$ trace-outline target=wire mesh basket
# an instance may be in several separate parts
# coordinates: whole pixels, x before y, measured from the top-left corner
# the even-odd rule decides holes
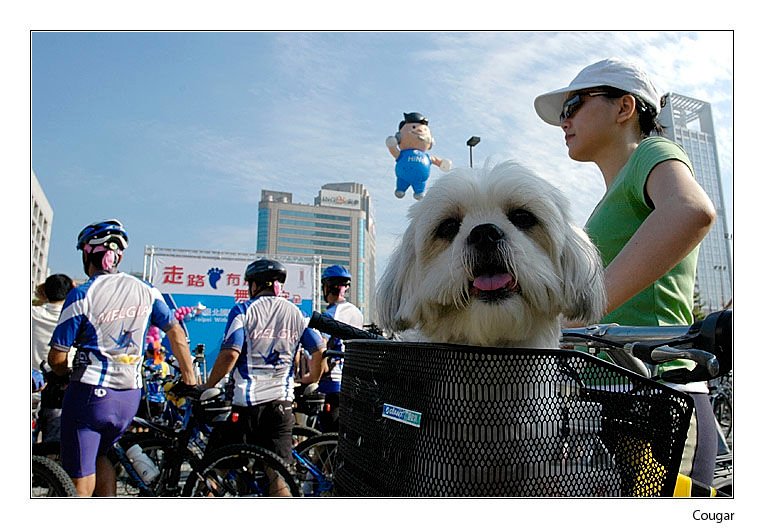
[[[359,340],[347,342],[340,400],[340,438],[335,476],[335,495],[372,497],[480,496],[531,497],[672,496],[693,407],[690,397],[577,350],[529,350],[385,341]]]

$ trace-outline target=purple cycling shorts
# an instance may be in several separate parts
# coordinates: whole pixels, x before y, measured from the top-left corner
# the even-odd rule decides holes
[[[61,420],[61,463],[63,467],[72,478],[78,478],[94,474],[96,469],[96,458],[106,453],[128,427],[137,412],[141,396],[141,389],[131,389],[119,390],[75,382],[71,382],[68,386],[63,400]]]

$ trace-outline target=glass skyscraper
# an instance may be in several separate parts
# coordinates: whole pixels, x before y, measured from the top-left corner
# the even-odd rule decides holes
[[[321,256],[321,271],[330,265],[336,264],[348,267],[353,279],[348,298],[363,312],[366,324],[373,320],[376,251],[374,218],[369,193],[361,183],[333,183],[322,186],[313,204],[294,203],[290,192],[262,190],[258,213],[257,253],[266,255]]]
[[[722,193],[719,163],[710,104],[693,98],[669,92],[665,97],[666,103],[659,116],[659,121],[666,129],[665,135],[683,147],[692,162],[697,180],[713,202],[717,213],[717,218],[711,230],[701,244],[698,261],[696,283],[704,311],[709,312],[720,310],[732,300],[732,261],[729,241],[730,237]]]

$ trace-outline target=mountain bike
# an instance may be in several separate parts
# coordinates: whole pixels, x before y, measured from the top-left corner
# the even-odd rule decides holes
[[[729,441],[732,431],[732,422],[733,418],[732,409],[733,402],[732,395],[732,373],[718,378],[710,388],[710,397],[714,414],[719,424],[725,439]]]
[[[136,417],[133,422],[144,431],[124,435],[112,450],[113,461],[119,473],[124,476],[125,492],[146,496],[268,496],[272,480],[281,479],[292,495],[300,495],[300,489],[284,460],[272,452],[258,446],[243,444],[228,446],[206,453],[206,445],[214,425],[226,420],[231,410],[231,405],[220,388],[209,388],[198,397],[185,396],[177,400],[170,399],[170,407],[177,415],[177,420],[171,425],[149,421]],[[127,455],[128,449],[136,443],[152,461],[159,472],[147,482]]]
[[[679,465],[693,409],[692,398],[655,380],[643,363],[660,364],[675,359],[691,360],[690,367],[663,372],[662,379],[678,383],[711,379],[731,371],[731,311],[722,311],[690,327],[639,328],[599,326],[564,331],[560,341],[574,349],[511,349],[391,341],[372,333],[358,332],[314,313],[309,326],[346,339],[345,366],[340,404],[343,418],[339,435],[334,494],[350,496],[699,496],[716,495],[718,490],[700,485],[679,474]],[[598,358],[588,349],[596,344],[612,353],[612,361]]]
[[[292,454],[295,461],[294,474],[302,490],[303,495],[307,497],[320,496],[331,496],[334,488],[334,478],[339,437],[338,433],[325,433],[308,438],[295,447]]]

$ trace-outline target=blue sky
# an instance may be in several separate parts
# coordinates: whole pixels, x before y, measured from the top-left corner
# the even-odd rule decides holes
[[[52,271],[82,276],[74,241],[79,228],[92,221],[114,216],[125,222],[132,242],[121,269],[142,271],[144,246],[255,252],[257,207],[261,189],[292,191],[297,202],[310,203],[324,182],[362,182],[371,192],[377,220],[378,278],[405,225],[411,194],[402,200],[393,197],[393,160],[383,144],[405,112],[418,111],[429,117],[436,144],[432,152],[461,166],[470,164],[466,139],[475,134],[483,139],[473,152],[475,166],[491,159],[512,158],[530,166],[565,192],[573,204],[576,222],[583,223],[605,189],[596,166],[568,160],[561,130],[541,122],[532,108],[537,94],[566,85],[584,65],[609,56],[629,57],[647,70],[660,91],[673,91],[712,103],[728,215],[732,210],[732,32],[356,32],[352,33],[268,32],[34,32],[31,39],[32,167],[55,211],[49,263]],[[433,167],[431,183],[442,174]]]

